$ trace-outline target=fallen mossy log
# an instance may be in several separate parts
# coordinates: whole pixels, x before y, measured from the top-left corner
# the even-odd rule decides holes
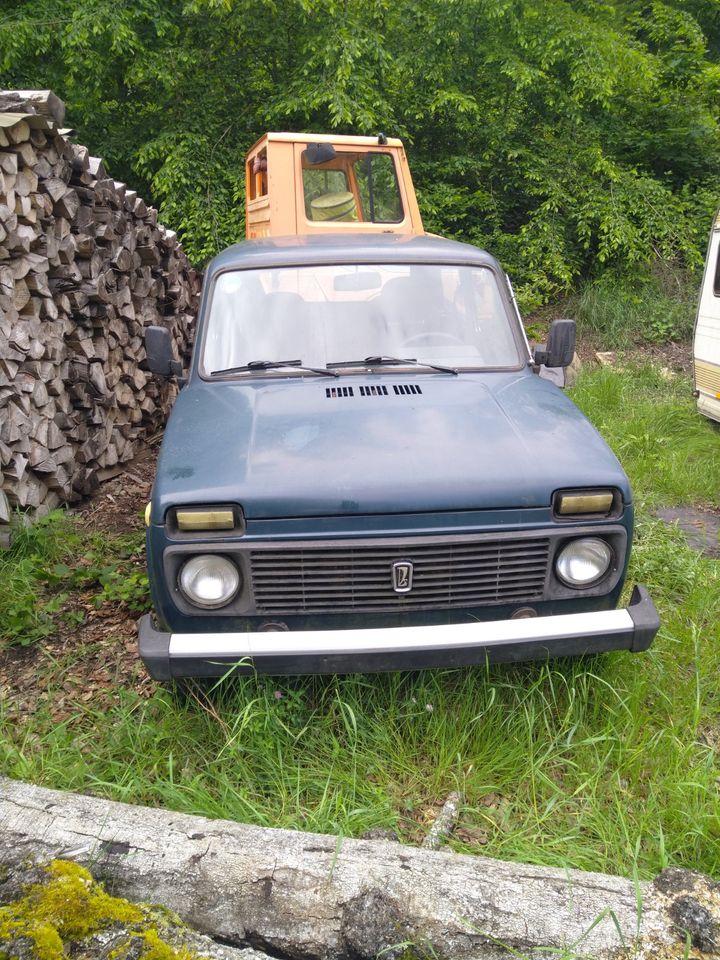
[[[720,884],[687,870],[666,870],[653,882],[639,882],[593,873],[537,867],[380,842],[262,828],[58,792],[0,778],[0,859],[8,868],[28,858],[43,863],[59,857],[87,864],[113,895],[166,905],[193,927],[229,945],[261,947],[277,957],[362,960],[400,955],[407,949],[412,957],[486,960],[514,957],[587,957],[596,960],[717,957],[720,926]]]
[[[9,960],[65,960],[68,956],[80,960],[190,960],[194,957],[205,957],[209,960],[270,960],[269,956],[251,949],[238,949],[223,945],[190,929],[168,909],[145,904],[138,905],[108,895],[85,868],[68,861],[54,860],[42,867],[25,863],[5,872],[0,878],[0,957]]]

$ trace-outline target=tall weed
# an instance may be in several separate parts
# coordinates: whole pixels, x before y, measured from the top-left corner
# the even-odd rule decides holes
[[[608,271],[585,285],[572,304],[577,323],[579,336],[589,338],[602,349],[622,349],[644,341],[654,345],[687,340],[692,333],[698,294],[699,281],[697,277],[666,264],[656,264],[653,268],[621,277]]]

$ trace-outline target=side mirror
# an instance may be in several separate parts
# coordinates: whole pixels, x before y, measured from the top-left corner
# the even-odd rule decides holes
[[[145,332],[145,346],[148,366],[151,371],[163,376],[180,376],[182,372],[182,363],[175,359],[173,351],[170,333],[166,328],[157,326],[148,326]]]
[[[534,363],[538,365],[544,365],[549,368],[567,367],[571,364],[574,356],[576,343],[576,328],[575,321],[570,319],[558,319],[551,323],[546,346],[537,348],[534,353]]]

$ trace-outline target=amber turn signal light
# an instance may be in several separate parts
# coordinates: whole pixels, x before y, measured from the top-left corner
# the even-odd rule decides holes
[[[232,510],[178,510],[176,514],[177,529],[185,531],[230,530],[235,528],[235,518]]]
[[[610,490],[601,492],[573,494],[560,494],[557,503],[557,514],[562,515],[595,514],[605,514],[609,512],[613,503],[613,494]]]

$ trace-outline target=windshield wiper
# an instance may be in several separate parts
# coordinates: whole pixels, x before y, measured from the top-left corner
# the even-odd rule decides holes
[[[329,370],[345,367],[372,367],[406,365],[419,366],[445,373],[449,373],[454,375],[458,375],[457,369],[415,359],[416,358],[398,358],[387,356],[370,356],[361,360],[357,360],[329,363],[327,366]]]
[[[329,369],[304,366],[301,360],[279,360],[275,361],[263,360],[254,360],[245,365],[212,371],[209,376],[213,377],[223,375],[238,373],[270,370],[285,367],[290,367],[318,375],[325,376],[339,377],[339,374]]]

